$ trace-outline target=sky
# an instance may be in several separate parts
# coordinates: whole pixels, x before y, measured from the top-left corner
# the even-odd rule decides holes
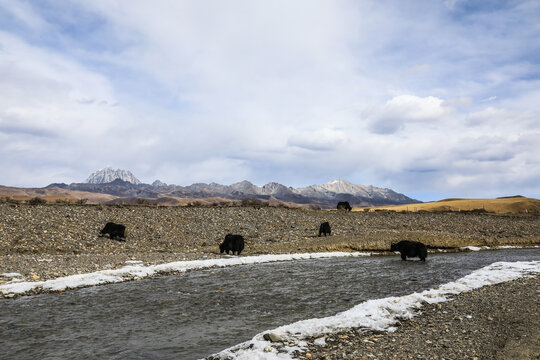
[[[456,0],[367,1],[363,0],[234,1],[129,0],[58,1],[0,0],[0,185],[40,188],[54,182],[82,182],[93,172],[106,166],[129,170],[143,182],[150,183],[157,179],[169,184],[188,185],[198,182],[230,184],[246,179],[260,186],[272,181],[296,188],[342,178],[356,184],[386,187],[423,201],[454,197],[490,197],[522,195],[540,199],[540,1]]]

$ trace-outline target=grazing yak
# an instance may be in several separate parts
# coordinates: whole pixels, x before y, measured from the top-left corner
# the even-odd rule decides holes
[[[320,238],[321,234],[324,234],[324,236],[331,235],[331,228],[329,222],[323,222],[325,223],[321,223],[319,230],[319,236]]]
[[[225,250],[228,255],[230,250],[231,251],[232,251],[233,256],[236,251],[238,256],[244,248],[244,238],[240,235],[227,234],[225,237],[224,242],[219,245],[220,249],[220,253],[223,253]]]
[[[106,234],[108,234],[111,240],[112,239],[113,239],[121,241],[126,241],[125,237],[126,231],[125,232],[126,228],[124,225],[110,222],[108,222],[105,226],[100,232],[100,237],[102,237]]]
[[[402,260],[406,260],[407,257],[419,257],[421,261],[425,261],[427,254],[427,248],[423,243],[414,241],[403,240],[397,243],[392,243],[390,251],[396,251],[400,252]]]
[[[338,201],[337,208],[339,210],[344,210],[351,211],[352,209],[352,208],[349,203],[350,202],[344,201],[340,201],[339,203]]]

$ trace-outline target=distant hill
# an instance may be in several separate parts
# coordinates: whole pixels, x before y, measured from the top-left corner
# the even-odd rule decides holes
[[[8,197],[17,201],[26,201],[35,197],[39,197],[49,202],[64,201],[69,201],[74,202],[78,200],[85,199],[90,203],[105,203],[116,198],[115,196],[108,194],[97,193],[71,190],[55,186],[49,186],[45,188],[22,188],[0,186],[0,198]]]
[[[540,214],[540,199],[528,198],[521,196],[510,196],[508,197],[502,197],[494,199],[468,199],[454,198],[431,202],[409,205],[383,206],[373,207],[369,210],[418,211],[440,212],[443,211],[483,211],[491,213],[534,214]]]

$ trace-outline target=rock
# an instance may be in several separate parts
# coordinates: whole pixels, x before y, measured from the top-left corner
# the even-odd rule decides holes
[[[263,338],[268,341],[275,342],[283,342],[284,339],[279,335],[275,333],[267,333],[263,335]]]

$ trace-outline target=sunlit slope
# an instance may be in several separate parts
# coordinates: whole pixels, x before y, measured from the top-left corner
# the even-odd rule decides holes
[[[116,196],[105,194],[87,192],[62,189],[57,187],[43,188],[20,188],[0,186],[0,200],[7,198],[19,201],[27,201],[33,198],[38,197],[50,203],[53,203],[57,201],[76,201],[82,199],[86,199],[90,203],[102,203],[116,198]]]
[[[373,210],[383,210],[406,211],[428,211],[432,212],[445,211],[460,211],[483,210],[492,213],[540,214],[540,199],[528,198],[520,196],[513,197],[490,199],[445,199],[440,201],[417,204],[372,207],[366,209]],[[364,208],[357,208],[352,211],[364,211]]]

